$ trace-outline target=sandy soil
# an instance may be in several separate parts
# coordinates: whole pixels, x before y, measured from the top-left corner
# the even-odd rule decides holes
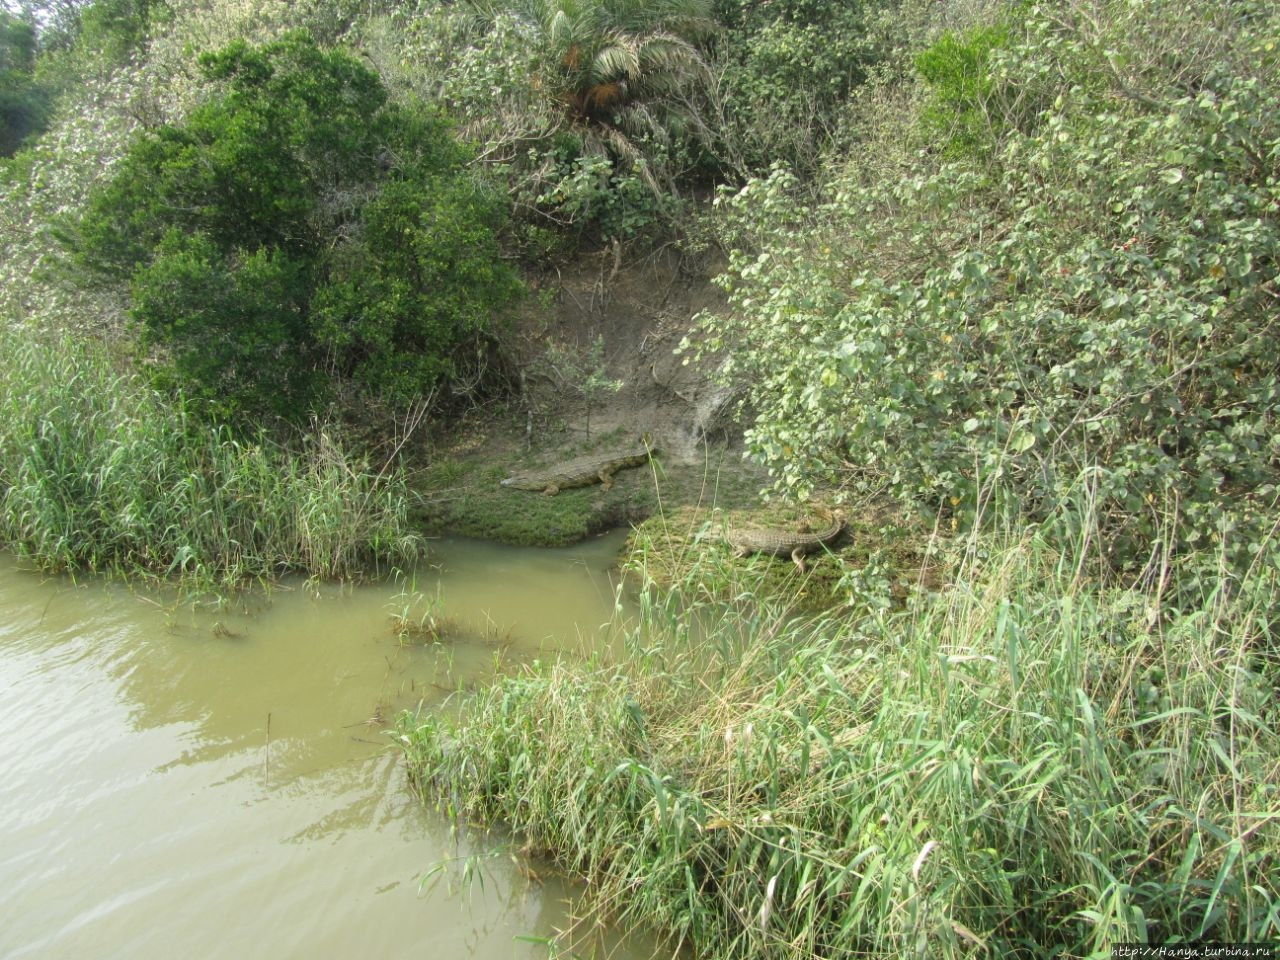
[[[490,439],[497,444],[514,444],[513,456],[561,446],[567,451],[592,448],[601,437],[627,443],[648,432],[670,463],[690,464],[703,461],[708,443],[719,448],[741,449],[741,432],[733,417],[732,396],[713,381],[711,363],[687,363],[674,353],[698,311],[725,309],[724,294],[707,279],[714,270],[701,263],[694,268],[674,253],[662,251],[631,262],[624,248],[610,247],[530,279],[531,292],[519,318],[517,340],[524,381],[522,404],[524,424],[512,423],[516,436],[497,430]]]

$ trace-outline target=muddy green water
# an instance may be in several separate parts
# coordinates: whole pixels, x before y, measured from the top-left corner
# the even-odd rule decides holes
[[[422,701],[437,706],[453,688],[487,681],[519,660],[592,646],[615,604],[610,568],[620,543],[616,536],[568,550],[522,550],[462,541],[441,542],[412,584],[453,627],[454,636],[444,644],[404,646],[392,631],[390,616],[406,608],[405,585],[309,590],[301,583],[233,609],[195,610],[98,580],[41,579],[0,554],[0,958],[150,958],[427,957],[435,959],[546,957],[546,949],[519,938],[549,936],[565,923],[570,891],[555,881],[534,882],[508,858],[487,861],[483,887],[464,897],[419,881],[441,857],[465,857],[486,845],[453,837],[444,822],[413,800],[387,730],[396,711]],[[627,941],[604,946],[613,958],[650,956],[649,946]]]

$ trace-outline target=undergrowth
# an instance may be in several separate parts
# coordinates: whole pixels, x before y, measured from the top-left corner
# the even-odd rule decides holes
[[[587,883],[594,907],[623,926],[651,930],[710,958],[901,957],[1104,957],[1119,942],[1275,941],[1280,935],[1280,724],[1275,614],[1280,588],[1275,572],[1259,567],[1241,582],[1226,578],[1178,611],[1162,603],[1164,585],[1102,586],[1103,564],[1086,523],[1075,547],[1059,548],[1061,531],[972,536],[960,551],[945,591],[915,596],[905,609],[800,619],[728,582],[712,596],[693,583],[678,592],[641,592],[642,615],[624,662],[544,662],[468,696],[448,715],[402,716],[399,733],[417,786],[461,824],[503,822]]]
[[[102,572],[181,579],[191,584],[220,588],[295,571],[324,579],[357,575],[379,564],[404,565],[419,556],[422,541],[407,530],[407,494],[396,478],[378,473],[346,452],[328,431],[320,429],[291,450],[262,437],[241,437],[190,414],[184,402],[164,400],[135,374],[119,372],[103,350],[62,337],[46,344],[18,327],[0,330],[0,541],[45,570]]]

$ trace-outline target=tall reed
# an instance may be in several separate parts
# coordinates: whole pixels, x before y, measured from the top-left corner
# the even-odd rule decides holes
[[[1233,591],[1210,590],[1193,609],[1162,609],[1156,590],[1100,587],[1083,558],[1064,555],[1033,530],[1004,540],[976,539],[946,592],[917,600],[905,611],[801,620],[750,603],[750,583],[715,593],[739,598],[729,606],[643,594],[644,620],[626,663],[544,663],[477,693],[450,716],[402,717],[401,736],[416,782],[461,822],[503,821],[588,882],[597,907],[623,924],[655,929],[711,958],[912,957],[1104,957],[1117,942],[1186,940],[1264,941],[1280,939],[1280,717],[1275,637],[1280,586],[1274,573],[1259,569]]]
[[[289,450],[262,438],[246,440],[192,416],[183,402],[163,399],[134,374],[118,370],[104,350],[65,338],[42,342],[26,329],[0,328],[0,540],[47,570],[86,570],[179,577],[212,585],[227,585],[296,571],[323,578],[349,576],[379,562],[402,564],[417,557],[421,542],[407,530],[407,495],[399,478],[376,475],[347,453],[324,429]]]

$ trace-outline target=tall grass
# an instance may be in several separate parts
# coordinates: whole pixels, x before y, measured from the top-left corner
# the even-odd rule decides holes
[[[0,329],[0,540],[46,570],[86,570],[175,577],[219,587],[296,571],[323,578],[349,576],[379,562],[401,564],[418,556],[420,541],[406,531],[406,492],[398,479],[378,476],[347,454],[324,430],[290,451],[263,439],[248,442],[192,416],[182,402],[162,399],[135,374],[119,372],[101,349],[64,338],[43,342],[17,327]]]
[[[504,821],[588,882],[597,906],[621,923],[657,930],[713,958],[907,957],[1104,957],[1117,942],[1186,940],[1275,941],[1280,937],[1280,719],[1275,634],[1280,587],[1273,572],[1257,571],[1231,591],[1215,590],[1179,613],[1160,606],[1158,589],[1106,589],[1088,576],[1085,557],[1063,556],[1034,530],[999,541],[975,539],[947,590],[897,612],[797,620],[778,609],[752,607],[747,583],[728,607],[689,599],[643,599],[648,633],[637,633],[627,663],[544,663],[472,696],[455,715],[402,718],[402,740],[418,785],[462,822]]]

